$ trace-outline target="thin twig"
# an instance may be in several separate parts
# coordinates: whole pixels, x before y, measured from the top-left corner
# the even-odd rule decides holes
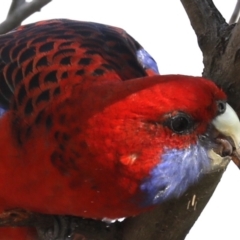
[[[240,0],[238,0],[236,4],[235,8],[229,21],[229,24],[233,24],[237,22],[239,18],[240,10]]]
[[[0,34],[6,33],[7,32],[11,30],[20,25],[21,22],[34,13],[41,10],[41,8],[51,2],[53,0],[34,0],[30,2],[25,2],[25,3],[20,5],[20,7],[16,9],[9,15],[5,21],[0,24]]]
[[[12,0],[12,3],[9,9],[9,11],[7,17],[8,17],[16,10],[22,5],[25,4],[26,0]]]

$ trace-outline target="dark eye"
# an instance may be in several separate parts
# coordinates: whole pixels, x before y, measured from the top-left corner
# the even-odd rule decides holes
[[[170,119],[169,126],[173,132],[174,131],[176,133],[182,133],[180,134],[187,133],[192,130],[194,125],[193,122],[193,121],[187,114],[183,113],[179,113],[179,114],[171,118]]]
[[[226,102],[221,100],[220,100],[218,101],[217,102],[217,108],[218,114],[221,114],[225,112],[226,108]]]

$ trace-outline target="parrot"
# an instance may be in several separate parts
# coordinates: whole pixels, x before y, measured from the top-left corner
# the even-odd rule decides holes
[[[180,197],[205,174],[220,166],[227,157],[238,156],[240,143],[240,124],[236,113],[227,102],[227,97],[221,88],[208,79],[184,75],[160,75],[157,64],[151,56],[138,42],[122,29],[98,23],[61,19],[52,19],[21,26],[0,37],[0,190],[0,213],[10,209],[23,209],[33,212],[57,215],[69,215],[95,219],[119,219],[137,215],[154,208],[155,206],[171,199]]]

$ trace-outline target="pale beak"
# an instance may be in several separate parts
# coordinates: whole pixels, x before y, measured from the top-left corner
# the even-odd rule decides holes
[[[236,113],[229,104],[226,104],[226,108],[225,112],[217,116],[212,122],[213,125],[219,133],[219,136],[215,139],[217,144],[221,145],[223,154],[217,154],[221,156],[224,157],[227,155],[231,158],[236,165],[240,168],[240,122],[238,117]],[[213,154],[215,153],[211,153],[211,155]]]

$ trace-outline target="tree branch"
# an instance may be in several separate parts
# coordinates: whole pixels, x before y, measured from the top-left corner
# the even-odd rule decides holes
[[[198,0],[181,0],[182,3],[188,16],[192,26],[196,34],[199,38],[201,44],[200,47],[202,51],[206,51],[209,48],[214,44],[218,37],[218,32],[220,28],[224,25],[227,25],[224,19],[218,10],[217,10],[212,1],[206,0],[202,0],[201,2]],[[203,44],[206,42],[206,38],[211,41],[206,44]]]
[[[14,0],[16,1],[13,1],[11,6],[9,12],[8,16],[6,20],[0,24],[0,34],[6,33],[7,32],[13,29],[21,24],[21,22],[34,13],[41,10],[41,8],[52,1],[53,0],[34,0],[30,2],[26,2],[21,0],[20,1]]]
[[[214,56],[215,46],[219,39],[221,33],[221,29],[224,29],[228,27],[228,25],[225,20],[220,13],[216,8],[211,0],[201,0],[203,1],[195,0],[181,0],[181,1],[190,20],[192,26],[197,36],[199,46],[203,54],[203,62],[206,69],[203,71],[207,71],[211,66],[210,62],[213,54]]]
[[[12,0],[12,3],[9,10],[7,17],[8,17],[22,5],[25,4],[26,0]]]
[[[240,104],[239,100],[240,88],[240,69],[238,65],[240,59],[240,55],[239,48],[240,50],[239,35],[240,27],[234,25],[228,25],[214,5],[212,0],[181,0],[182,3],[187,13],[193,28],[197,36],[199,46],[203,54],[203,61],[204,65],[203,76],[213,80],[218,85],[222,87],[228,96],[228,101],[236,111],[240,114]]]
[[[229,24],[232,24],[237,22],[239,18],[240,8],[240,0],[238,0],[236,4],[235,8],[231,17],[229,21]]]

